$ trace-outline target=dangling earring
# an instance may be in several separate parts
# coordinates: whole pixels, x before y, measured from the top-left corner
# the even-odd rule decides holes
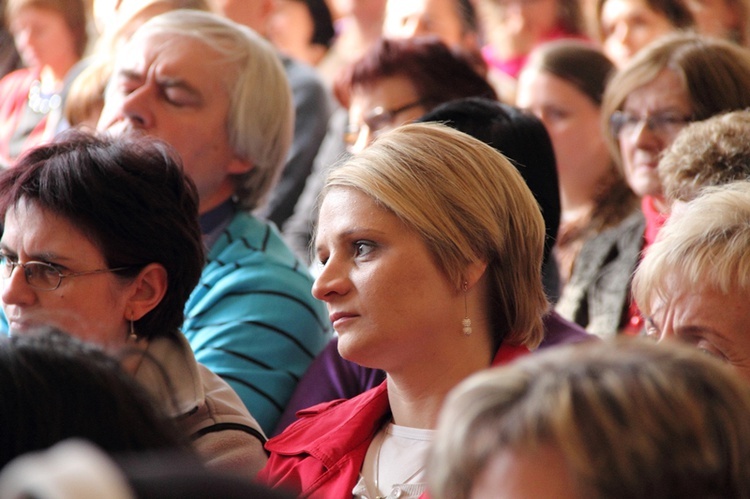
[[[464,336],[468,336],[472,334],[471,320],[468,316],[468,306],[467,302],[468,286],[468,282],[464,281],[463,286],[464,296],[465,312],[465,316],[462,320],[462,332]]]
[[[129,335],[129,339],[133,341],[137,341],[138,338],[136,334],[134,328],[134,324],[133,315],[131,312],[130,322]]]

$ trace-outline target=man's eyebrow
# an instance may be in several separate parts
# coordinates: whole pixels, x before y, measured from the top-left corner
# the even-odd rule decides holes
[[[129,69],[120,69],[117,73],[118,76],[124,77],[129,80],[143,80],[143,74],[135,70]]]

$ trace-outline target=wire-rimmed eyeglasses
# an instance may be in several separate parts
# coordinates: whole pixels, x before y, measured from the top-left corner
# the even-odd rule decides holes
[[[121,267],[105,269],[99,269],[65,274],[52,264],[35,261],[31,261],[24,263],[13,261],[4,255],[0,257],[0,278],[5,279],[10,278],[16,267],[22,267],[26,283],[33,288],[40,290],[49,291],[57,289],[60,285],[63,278],[75,277],[103,273],[114,272],[128,269],[130,267]]]
[[[416,107],[425,105],[429,100],[423,98],[411,102],[394,109],[389,109],[379,106],[366,113],[363,118],[363,122],[368,128],[372,134],[376,135],[382,130],[395,122],[397,116],[400,114]],[[345,142],[350,146],[354,144],[357,140],[361,129],[360,125],[349,124],[345,133]]]
[[[613,135],[618,138],[624,135],[631,135],[643,125],[654,134],[674,136],[687,124],[695,119],[691,116],[672,112],[664,112],[647,115],[642,117],[634,114],[622,111],[615,111],[610,118],[610,125]]]

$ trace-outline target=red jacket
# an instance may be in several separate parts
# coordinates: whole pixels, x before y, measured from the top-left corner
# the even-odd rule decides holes
[[[267,464],[257,477],[259,481],[274,488],[285,489],[302,497],[325,499],[351,497],[353,489],[358,480],[363,461],[372,439],[390,417],[390,411],[385,381],[380,385],[349,400],[343,399],[316,405],[298,413],[299,419],[278,436],[268,441],[265,448],[271,453]],[[502,345],[492,362],[493,366],[503,364],[529,352],[527,348]]]

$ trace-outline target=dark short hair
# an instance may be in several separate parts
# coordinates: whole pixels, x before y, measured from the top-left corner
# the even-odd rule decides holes
[[[332,14],[325,0],[297,0],[305,4],[310,14],[313,24],[313,30],[311,44],[321,45],[329,48],[336,34],[334,26]]]
[[[43,330],[37,334],[19,335],[0,339],[0,399],[3,405],[0,417],[0,469],[17,456],[49,447],[63,440],[76,437],[88,440],[109,453],[137,452],[173,449],[187,450],[187,444],[176,426],[141,386],[121,368],[119,362],[94,345],[86,343],[55,330]]]
[[[474,96],[497,99],[497,94],[490,84],[474,65],[470,54],[449,47],[437,37],[433,35],[402,39],[380,39],[357,61],[347,68],[336,82],[335,92],[338,99],[347,107],[352,89],[356,87],[367,87],[375,85],[379,80],[389,77],[404,77],[411,81],[416,90],[416,94],[420,96],[428,109],[447,101],[465,97]]]
[[[123,278],[132,278],[145,266],[152,263],[160,264],[167,270],[168,290],[158,305],[134,324],[138,337],[150,338],[178,334],[184,319],[184,305],[199,280],[205,257],[198,217],[198,195],[194,184],[184,173],[176,153],[165,143],[147,137],[95,137],[80,131],[71,130],[62,134],[59,141],[33,149],[20,158],[15,167],[0,173],[0,216],[5,217],[7,211],[22,201],[28,201],[69,221],[86,235],[101,251],[109,268],[127,267],[115,274]]]

